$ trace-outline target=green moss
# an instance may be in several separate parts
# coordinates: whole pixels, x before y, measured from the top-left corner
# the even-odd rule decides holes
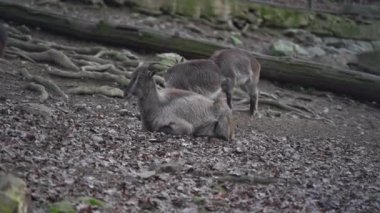
[[[200,17],[200,12],[201,6],[199,2],[198,1],[190,0],[174,0],[176,3],[177,1],[176,8],[177,6],[176,10],[177,14],[187,16],[187,17],[198,18]]]
[[[308,25],[309,21],[309,14],[294,10],[278,8],[275,8],[267,6],[260,6],[258,5],[254,8],[256,8],[264,22],[263,24],[266,26],[270,27],[287,28],[299,28]]]
[[[306,12],[299,10],[273,7],[265,5],[257,4],[241,0],[152,0],[134,0],[135,5],[142,10],[147,10],[158,13],[163,12],[170,14],[174,14],[194,18],[202,18],[211,21],[226,21],[235,18],[244,19],[261,27],[284,28],[304,28],[308,29],[312,32],[327,35],[356,39],[372,40],[380,38],[380,21],[370,21],[369,24],[357,23],[354,20],[343,17],[336,16],[328,14],[318,14]]]
[[[314,20],[310,24],[307,28],[311,31],[315,33],[324,34],[347,38],[357,39],[374,40],[380,38],[380,21],[373,21],[369,24],[359,24],[352,20],[347,18],[324,14],[319,16]]]
[[[72,204],[70,202],[66,201],[60,201],[62,202],[58,202],[51,205],[49,209],[49,213],[75,213],[76,211]]]
[[[97,26],[97,31],[102,34],[106,34],[111,28],[109,24],[109,23],[106,22],[102,20],[98,22],[96,28]]]

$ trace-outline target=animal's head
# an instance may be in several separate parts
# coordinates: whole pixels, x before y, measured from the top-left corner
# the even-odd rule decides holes
[[[234,137],[235,136],[235,132],[236,124],[232,114],[233,113],[229,114],[221,115],[218,120],[215,126],[214,133],[216,137],[227,141],[231,141]]]
[[[131,77],[130,83],[128,85],[124,91],[126,95],[127,93],[127,98],[129,98],[132,96],[136,96],[141,97],[145,95],[144,92],[145,91],[151,87],[155,87],[155,83],[153,79],[155,72],[150,70],[149,67],[150,69],[151,64],[142,64],[144,65],[139,65],[133,73]]]
[[[214,104],[215,114],[216,112],[217,117],[217,121],[215,125],[214,131],[214,135],[218,138],[228,141],[230,141],[234,138],[236,126],[236,123],[232,113],[232,111],[225,102],[221,99],[217,99]]]

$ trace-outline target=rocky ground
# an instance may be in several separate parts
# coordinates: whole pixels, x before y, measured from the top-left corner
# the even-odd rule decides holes
[[[250,120],[245,113],[234,112],[238,123],[236,137],[233,142],[215,141],[209,144],[206,139],[142,132],[135,101],[96,95],[88,96],[72,95],[67,103],[55,95],[41,106],[38,101],[37,94],[24,88],[25,80],[18,72],[23,69],[53,80],[65,91],[82,81],[62,79],[48,75],[43,65],[22,60],[8,58],[0,63],[0,171],[10,172],[25,180],[32,195],[32,202],[36,209],[42,212],[49,208],[47,204],[80,196],[91,196],[105,201],[111,206],[106,212],[136,212],[147,211],[170,212],[201,212],[205,211],[232,212],[380,212],[380,159],[379,155],[380,119],[378,104],[361,102],[327,92],[262,80],[259,87],[263,91],[277,96],[281,102],[306,106],[318,115],[317,119],[304,119],[291,112],[287,113],[265,105],[259,105],[261,116]],[[216,36],[207,38],[190,30],[184,31],[186,35],[214,40],[220,35],[224,42],[232,42],[230,32],[213,30],[208,26],[193,22],[173,21],[167,17],[150,17],[135,13],[127,23],[142,24],[149,19],[160,24],[153,27],[167,26],[165,29],[188,29],[184,26],[194,26]],[[87,47],[98,45],[81,41],[72,40],[33,29],[33,38],[74,46]],[[240,39],[252,49],[265,51],[267,43],[257,41],[275,41],[278,37],[259,33]],[[82,10],[82,15],[92,17],[91,8]],[[91,211],[85,206],[76,206],[83,211]],[[142,59],[152,56],[139,54]]]

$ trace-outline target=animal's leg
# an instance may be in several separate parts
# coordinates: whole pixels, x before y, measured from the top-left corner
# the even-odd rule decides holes
[[[210,137],[214,136],[214,130],[216,125],[216,121],[214,122],[209,122],[194,129],[193,137],[201,137],[210,136]]]
[[[258,109],[258,101],[259,91],[257,87],[257,84],[251,80],[246,82],[243,88],[248,94],[250,98],[250,107],[249,112],[252,117]]]
[[[167,125],[165,125],[159,128],[158,131],[161,131],[167,133],[165,134],[182,135],[191,135],[191,134],[193,131],[193,126],[188,122],[182,119],[179,119],[174,122],[171,122]]]
[[[234,87],[234,83],[233,79],[227,79],[222,83],[221,87],[222,85],[222,90],[224,91],[226,95],[227,103],[230,109],[232,109],[232,92]]]

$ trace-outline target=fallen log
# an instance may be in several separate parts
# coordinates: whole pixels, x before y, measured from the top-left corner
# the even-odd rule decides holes
[[[125,46],[139,50],[146,50],[162,52],[167,51],[175,52],[189,58],[203,58],[208,57],[216,50],[227,47],[220,45],[197,40],[162,34],[154,31],[128,26],[122,26],[104,22],[94,23],[55,14],[46,11],[34,9],[12,3],[0,1],[0,17],[7,20],[10,20],[33,26],[37,26],[50,31],[83,39],[121,46]],[[262,77],[267,79],[313,87],[321,89],[349,95],[361,99],[380,102],[380,77],[373,75],[324,65],[285,57],[286,58],[268,56],[252,53],[258,58],[262,65]]]

